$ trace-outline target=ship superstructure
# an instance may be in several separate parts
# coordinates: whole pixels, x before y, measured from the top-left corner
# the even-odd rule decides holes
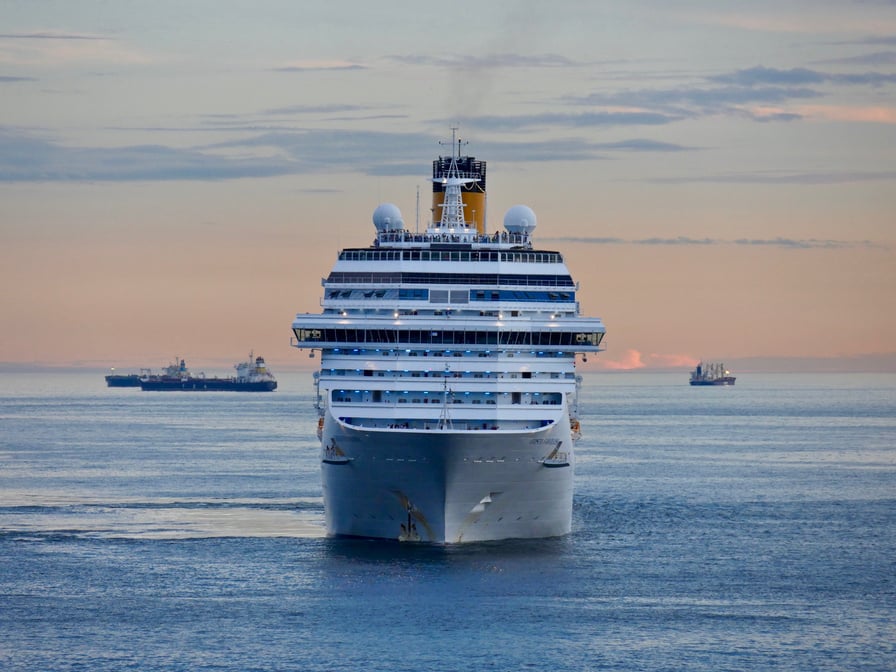
[[[576,355],[599,352],[605,329],[600,319],[580,316],[576,285],[559,252],[533,247],[536,216],[527,206],[512,206],[504,216],[504,231],[486,232],[485,162],[461,154],[463,144],[453,136],[450,155],[433,161],[433,220],[422,234],[407,230],[397,206],[383,203],[373,213],[376,237],[371,246],[343,249],[323,285],[322,313],[295,315],[293,346],[320,352],[320,370],[314,374],[326,525],[330,534],[448,543],[495,539],[557,536],[570,532],[573,490],[574,442],[578,437]]]

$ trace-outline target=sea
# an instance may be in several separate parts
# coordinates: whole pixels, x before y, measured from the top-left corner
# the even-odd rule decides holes
[[[310,373],[284,373],[274,394],[161,392],[106,388],[101,373],[80,371],[5,372],[0,385],[0,671],[407,671],[723,670],[890,671],[896,669],[896,374],[740,374],[734,387],[691,388],[686,373],[586,373],[579,401],[583,436],[577,447],[573,532],[562,538],[441,546],[326,537]]]

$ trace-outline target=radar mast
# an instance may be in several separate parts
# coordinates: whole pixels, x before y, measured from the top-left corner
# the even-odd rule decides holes
[[[474,184],[480,181],[480,177],[460,170],[458,163],[462,163],[461,147],[467,143],[456,137],[457,127],[451,127],[452,134],[450,159],[448,163],[447,171],[432,178],[433,183],[441,186],[444,196],[441,203],[436,204],[441,208],[441,215],[438,223],[431,228],[433,233],[441,232],[455,234],[476,232],[476,225],[469,226],[464,215],[465,205],[463,199],[462,190],[469,185]]]

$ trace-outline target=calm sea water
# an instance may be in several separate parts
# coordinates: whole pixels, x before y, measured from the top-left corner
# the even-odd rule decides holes
[[[735,388],[689,388],[685,374],[587,375],[580,405],[585,436],[579,444],[573,534],[561,539],[436,547],[325,538],[309,374],[281,375],[281,390],[269,395],[222,393],[155,393],[105,388],[101,374],[75,373],[5,374],[0,391],[0,670],[894,670],[896,662],[896,375],[741,375]]]

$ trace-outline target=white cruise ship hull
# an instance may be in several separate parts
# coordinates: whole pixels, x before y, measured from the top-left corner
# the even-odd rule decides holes
[[[339,535],[445,543],[560,536],[571,532],[574,461],[568,414],[564,411],[561,420],[541,428],[521,431],[499,430],[454,431],[447,429],[376,429],[348,425],[327,414],[322,437],[322,479],[327,533]]]

